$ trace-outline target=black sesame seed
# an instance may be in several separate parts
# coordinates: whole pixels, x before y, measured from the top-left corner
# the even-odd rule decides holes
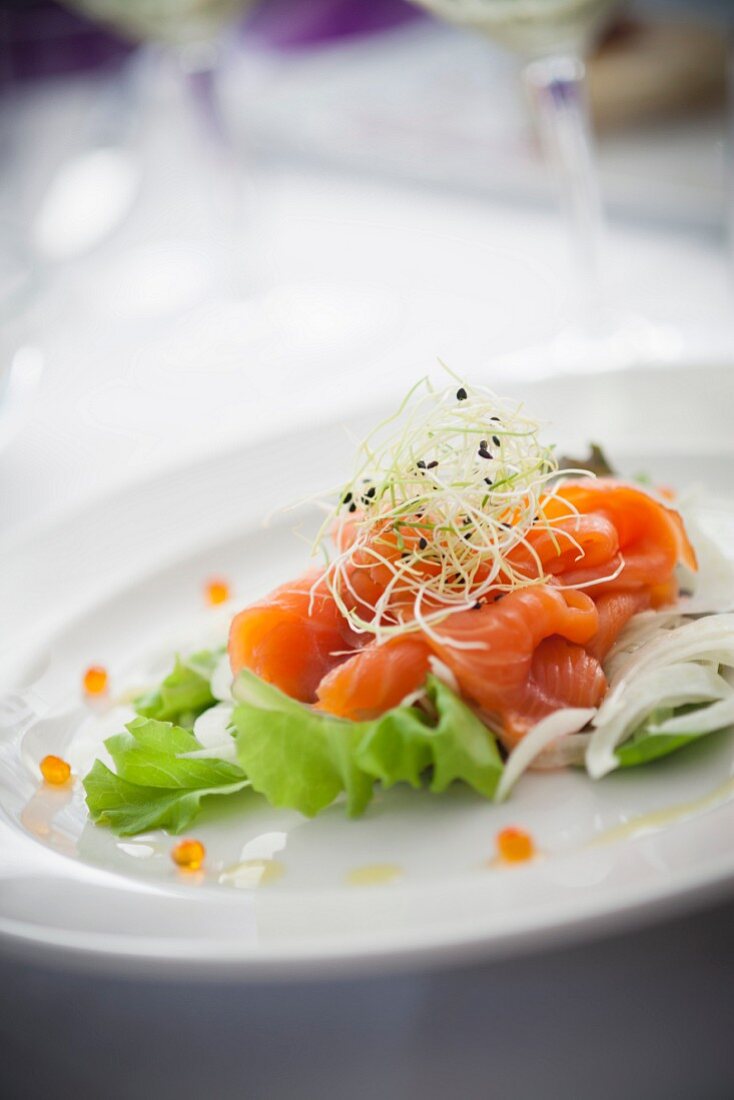
[[[487,477],[484,478],[485,483],[489,486],[493,486],[493,482],[491,478]]]
[[[473,605],[471,609],[473,610],[477,610],[481,609],[482,605],[482,601],[476,601]]]
[[[342,502],[343,504],[347,504],[351,502],[353,497],[353,495],[351,491],[350,491],[346,493],[346,494],[343,498]]]
[[[355,512],[357,508],[356,503],[352,502],[349,506],[349,509],[348,509],[350,513],[354,513]]]
[[[376,488],[374,486],[369,489],[363,495],[363,499],[369,500],[375,497],[376,492]]]
[[[501,446],[501,442],[498,436],[494,435],[492,438],[493,442],[497,447]]]
[[[426,469],[426,464],[424,460],[419,460],[417,463],[417,468],[422,470]]]
[[[439,464],[437,460],[433,460],[427,464],[426,469],[431,469],[436,468]]]
[[[467,392],[464,387],[461,387],[457,390],[456,397],[458,401],[463,401],[467,399]]]
[[[488,440],[484,439],[480,441],[480,449],[486,449],[488,446]]]
[[[492,416],[490,419],[495,422],[500,422],[500,418],[497,416]]]
[[[493,456],[485,447],[480,447],[478,453],[480,457],[484,459],[491,460]]]
[[[424,550],[426,549],[428,544],[426,539],[423,537],[421,537],[418,544],[419,548],[419,549]]]

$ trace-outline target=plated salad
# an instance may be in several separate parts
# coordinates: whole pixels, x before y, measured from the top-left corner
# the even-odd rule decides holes
[[[504,799],[527,768],[585,767],[592,780],[615,769],[642,765],[734,723],[734,591],[731,566],[706,542],[699,562],[681,515],[655,490],[561,460],[541,439],[541,425],[516,404],[458,380],[440,390],[424,379],[412,389],[398,410],[360,445],[352,477],[331,494],[313,552],[321,562],[234,615],[225,647],[176,656],[166,677],[134,702],[136,717],[108,740],[83,783],[92,820],[127,836],[161,826],[177,834],[187,828],[207,798],[223,798],[250,786],[273,805],[315,815],[339,799],[351,816],[363,813],[377,787],[404,783],[438,793],[461,782],[486,799]]]

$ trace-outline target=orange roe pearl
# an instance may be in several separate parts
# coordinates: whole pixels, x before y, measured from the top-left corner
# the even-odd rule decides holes
[[[230,589],[228,583],[220,578],[216,578],[209,581],[206,586],[206,596],[207,602],[211,605],[218,605],[227,601],[230,596]]]
[[[86,669],[83,678],[83,689],[86,694],[92,696],[97,696],[105,693],[108,686],[108,674],[106,669],[102,666],[94,665]]]
[[[58,786],[65,784],[69,779],[71,775],[71,768],[68,762],[57,756],[49,754],[44,757],[40,763],[40,767],[41,773],[45,782],[51,785]]]
[[[532,837],[526,832],[518,828],[508,827],[498,833],[496,841],[499,858],[507,862],[521,862],[531,859],[535,854],[535,847]]]
[[[204,861],[206,852],[204,845],[200,841],[193,839],[184,839],[175,846],[171,852],[171,857],[174,863],[179,867],[187,871],[196,871],[200,869]]]

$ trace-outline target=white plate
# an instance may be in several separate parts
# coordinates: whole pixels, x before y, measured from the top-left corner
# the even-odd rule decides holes
[[[529,776],[506,805],[494,806],[459,788],[439,797],[402,790],[379,794],[362,820],[349,821],[338,805],[311,822],[245,793],[206,811],[190,830],[207,844],[206,871],[196,875],[177,873],[168,855],[173,841],[161,833],[122,841],[87,822],[80,786],[56,792],[39,787],[37,763],[46,752],[78,752],[80,724],[96,737],[104,718],[79,702],[80,672],[93,660],[107,665],[118,688],[135,679],[142,657],[226,629],[226,613],[202,611],[202,581],[214,572],[230,577],[238,604],[303,568],[305,551],[283,516],[265,528],[260,520],[267,506],[334,480],[351,450],[340,425],[259,445],[129,490],[33,536],[2,547],[6,633],[3,677],[12,687],[0,710],[0,945],[101,966],[260,977],[384,967],[517,950],[615,925],[730,889],[734,883],[734,737],[723,734],[648,768],[610,776],[598,784],[575,772]],[[732,408],[729,372],[656,372],[538,385],[530,397],[571,413],[595,437],[604,436],[630,468],[643,463],[657,475],[712,482],[729,476],[727,409]],[[503,869],[492,864],[495,834],[507,823],[530,829],[543,854],[529,865]],[[734,546],[734,508],[709,507],[708,520]],[[647,393],[656,393],[655,415],[639,409]]]

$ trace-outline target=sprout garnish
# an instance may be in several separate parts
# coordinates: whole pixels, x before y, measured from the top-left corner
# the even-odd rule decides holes
[[[539,441],[540,423],[526,414],[521,406],[501,398],[485,387],[457,383],[438,391],[426,377],[411,389],[396,413],[379,425],[359,447],[353,478],[342,487],[315,543],[327,556],[325,582],[343,615],[356,632],[372,634],[378,642],[419,629],[432,636],[434,626],[453,612],[472,608],[518,588],[547,581],[541,561],[527,537],[531,529],[543,528],[556,540],[557,529],[544,513],[543,502],[557,494],[560,472],[553,450]],[[578,545],[566,528],[563,532],[564,549]],[[337,553],[328,561],[328,542],[333,539]],[[564,470],[563,474],[589,474],[584,471]],[[379,583],[369,581],[378,573]]]

